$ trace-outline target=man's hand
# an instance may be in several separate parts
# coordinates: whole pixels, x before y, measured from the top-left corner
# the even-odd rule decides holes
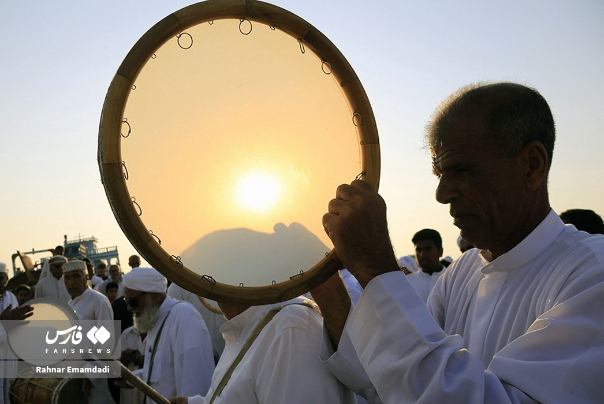
[[[132,350],[131,349],[127,349],[122,351],[120,358],[121,363],[125,366],[128,366],[131,360],[131,354]]]
[[[29,306],[18,307],[12,310],[12,303],[7,308],[0,313],[0,321],[9,320],[23,320],[33,315],[33,307],[28,305]]]
[[[188,398],[184,396],[175,396],[177,397],[170,398],[169,401],[172,404],[188,404]]]
[[[344,265],[356,278],[363,288],[375,277],[383,273],[400,270],[394,254],[389,235],[386,214],[386,204],[380,195],[366,182],[357,180],[348,185],[340,185],[336,192],[336,198],[330,201],[328,207],[328,213],[323,216],[323,225],[326,232],[334,244],[337,255]]]
[[[121,378],[114,381],[114,385],[121,388],[126,389],[133,389],[134,387],[128,384],[127,380]]]

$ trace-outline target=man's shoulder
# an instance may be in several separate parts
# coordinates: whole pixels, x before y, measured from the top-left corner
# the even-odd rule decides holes
[[[176,317],[180,317],[187,318],[186,316],[193,316],[201,318],[201,316],[196,308],[190,302],[186,301],[179,300],[172,298],[173,302],[170,310],[170,314]]]
[[[602,257],[604,260],[604,235],[598,234],[591,234],[578,230],[572,226],[566,226],[565,230],[560,235],[557,240],[557,244],[561,244],[566,247],[567,252],[573,251],[578,248],[581,248],[592,253],[593,255]]]
[[[3,293],[5,294],[5,298],[16,301],[17,300],[15,294],[14,294],[10,291],[7,290]]]
[[[322,329],[322,318],[319,313],[315,303],[311,300],[307,299],[302,300],[294,299],[294,301],[283,304],[278,312],[271,321],[273,327],[275,327],[281,330],[292,327],[302,328],[310,330]]]
[[[110,305],[108,298],[102,293],[96,290],[89,288],[87,289],[90,293],[87,293],[87,298],[91,300],[98,300],[104,302],[105,302]]]

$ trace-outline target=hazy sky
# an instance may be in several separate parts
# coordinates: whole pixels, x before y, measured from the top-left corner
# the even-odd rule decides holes
[[[388,204],[392,239],[399,256],[412,253],[411,237],[415,231],[427,227],[439,230],[443,236],[445,255],[459,256],[455,241],[458,233],[445,206],[434,201],[435,178],[431,175],[429,154],[423,149],[423,127],[439,101],[464,84],[484,80],[511,80],[536,87],[549,102],[556,120],[558,136],[550,179],[551,206],[559,213],[569,208],[588,208],[604,215],[603,169],[604,135],[601,122],[604,105],[604,2],[598,0],[570,1],[372,1],[278,0],[273,3],[299,15],[323,32],[342,51],[359,76],[370,99],[379,128],[382,153],[382,173],[380,191]],[[107,88],[123,58],[143,33],[168,14],[192,3],[185,1],[145,0],[43,1],[0,1],[0,185],[2,218],[0,222],[0,260],[10,265],[10,256],[18,250],[44,249],[61,244],[65,234],[70,238],[96,236],[100,247],[118,245],[123,264],[135,251],[118,227],[104,192],[96,160],[99,118]]]

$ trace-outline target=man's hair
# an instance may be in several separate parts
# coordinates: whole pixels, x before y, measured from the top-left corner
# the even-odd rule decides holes
[[[532,141],[538,141],[543,145],[548,155],[548,171],[551,166],[555,140],[555,123],[549,106],[544,98],[535,89],[515,83],[504,82],[500,83],[481,83],[465,86],[454,93],[439,105],[426,127],[427,143],[434,157],[442,141],[443,134],[452,116],[467,108],[483,108],[488,114],[488,123],[492,143],[508,157],[512,157],[518,154],[522,148]]]
[[[16,295],[22,290],[27,290],[31,295],[31,288],[27,285],[20,285],[14,290],[14,294]]]
[[[438,249],[442,248],[442,240],[440,235],[438,231],[431,229],[422,229],[413,235],[412,241],[414,245],[421,241],[429,240],[433,242]]]
[[[592,210],[584,209],[570,209],[560,214],[561,219],[566,223],[572,224],[579,230],[585,231],[591,234],[604,234],[604,223],[602,218]]]
[[[141,264],[141,258],[137,255],[133,255],[131,256],[130,256],[128,261],[129,265],[134,263],[134,267],[142,265]]]
[[[117,283],[113,282],[108,282],[106,286],[105,290],[108,291],[111,289],[118,289],[119,287]]]

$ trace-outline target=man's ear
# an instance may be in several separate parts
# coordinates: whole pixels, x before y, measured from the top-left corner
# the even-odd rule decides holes
[[[542,143],[537,141],[532,141],[521,150],[522,160],[526,165],[526,169],[525,173],[526,177],[526,186],[532,191],[537,190],[546,180],[548,172],[549,158],[547,153]]]

